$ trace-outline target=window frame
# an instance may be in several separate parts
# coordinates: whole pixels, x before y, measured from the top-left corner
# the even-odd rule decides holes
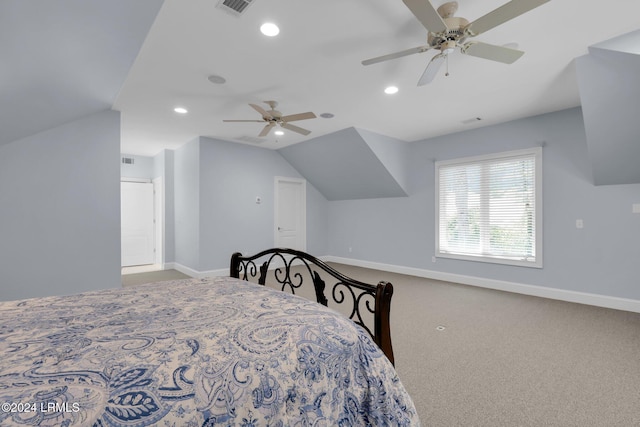
[[[460,158],[435,162],[435,257],[471,261],[536,268],[543,268],[543,205],[542,168],[542,146],[533,148],[508,151],[476,156]],[[517,157],[530,155],[534,156],[534,201],[535,205],[534,209],[535,239],[535,261],[530,261],[505,257],[481,255],[471,255],[440,251],[440,170],[444,166],[476,164],[493,160],[497,161]]]

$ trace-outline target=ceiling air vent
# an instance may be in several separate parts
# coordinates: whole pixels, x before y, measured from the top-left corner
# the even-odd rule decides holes
[[[122,163],[125,164],[134,164],[134,158],[128,157],[122,157]]]
[[[219,0],[217,7],[235,16],[239,16],[246,10],[249,5],[251,5],[253,0]]]

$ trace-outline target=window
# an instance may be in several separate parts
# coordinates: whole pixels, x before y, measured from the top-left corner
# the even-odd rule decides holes
[[[542,148],[535,148],[477,157],[436,162],[436,256],[542,268],[542,172]]]

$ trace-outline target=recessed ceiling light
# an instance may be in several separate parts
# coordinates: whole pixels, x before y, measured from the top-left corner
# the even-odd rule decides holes
[[[188,113],[188,110],[186,108],[182,107],[176,107],[175,109],[174,107],[174,112],[178,113],[179,114],[184,114]]]
[[[398,87],[394,86],[390,86],[386,88],[385,88],[384,92],[387,94],[394,94],[398,92]]]
[[[265,23],[260,27],[260,31],[265,35],[271,37],[278,35],[280,31],[277,25],[273,23]]]
[[[280,130],[278,130],[274,132],[276,136],[277,135],[280,136],[284,135],[284,132]]]
[[[325,118],[333,118],[334,116],[334,114],[330,113],[324,113],[320,114],[320,117]]]

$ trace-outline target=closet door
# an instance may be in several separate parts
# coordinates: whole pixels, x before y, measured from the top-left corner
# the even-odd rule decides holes
[[[121,182],[121,255],[122,267],[153,264],[155,259],[154,252],[154,203],[153,184],[142,182]]]
[[[306,181],[302,179],[281,177],[275,177],[275,247],[282,247],[306,251]]]

